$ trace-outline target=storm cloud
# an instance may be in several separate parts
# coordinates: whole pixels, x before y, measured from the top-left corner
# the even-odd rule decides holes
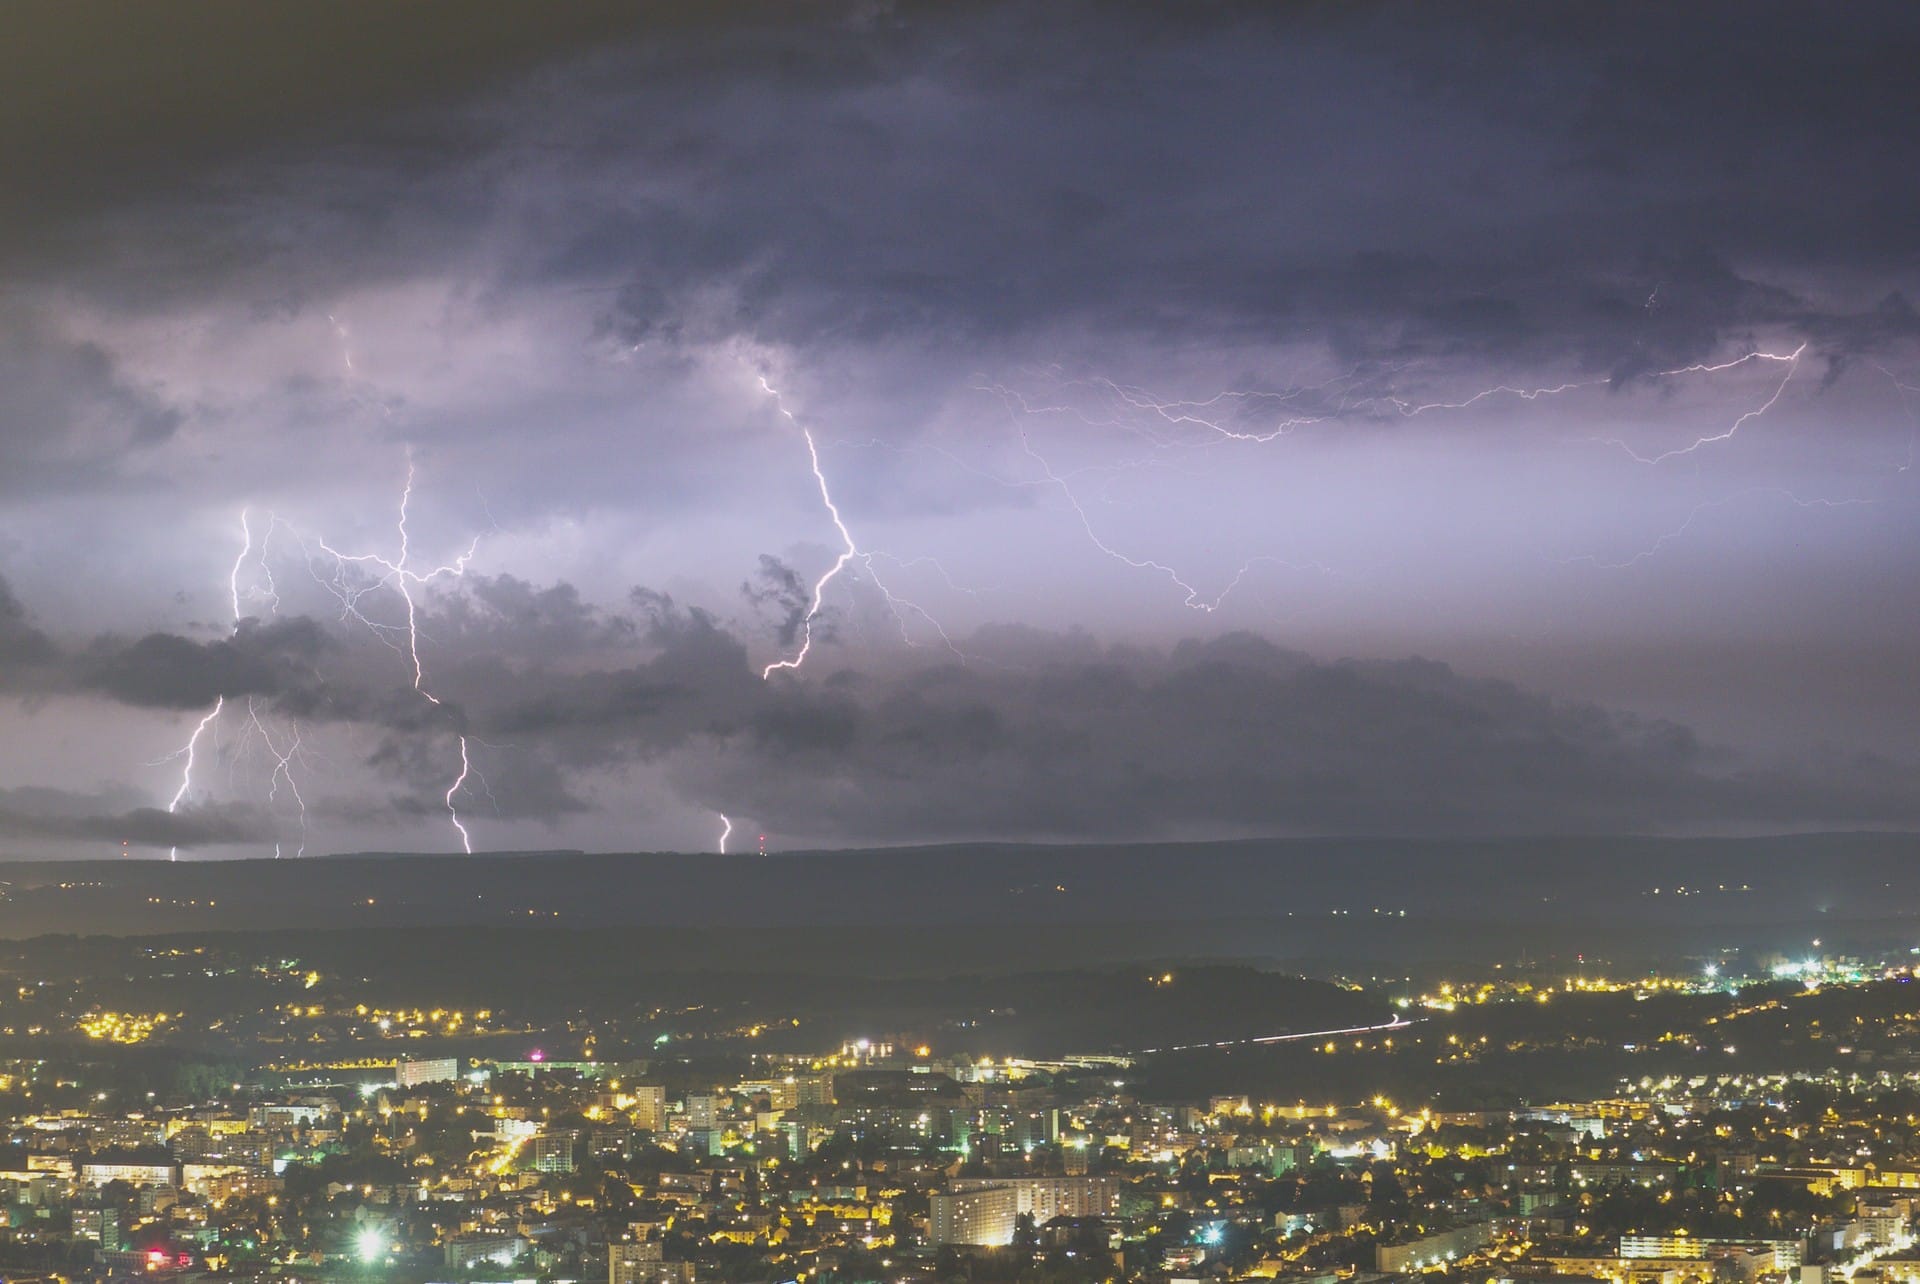
[[[461,807],[489,845],[704,845],[724,811],[791,843],[1282,832],[1736,831],[1911,823],[1920,691],[1909,675],[1920,622],[1920,325],[1911,83],[1920,19],[1906,6],[1342,6],[1055,4],[390,5],[354,2],[294,9],[219,2],[167,13],[33,2],[0,14],[0,167],[29,179],[0,189],[0,787],[58,791],[105,773],[131,792],[68,817],[20,803],[7,842],[32,853],[139,835],[167,846],[200,814],[199,842],[241,845],[298,826],[283,773],[301,772],[321,847],[444,846]],[[206,762],[172,816],[183,742],[219,700]]]

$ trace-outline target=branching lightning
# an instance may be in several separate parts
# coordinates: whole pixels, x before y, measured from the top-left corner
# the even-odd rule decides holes
[[[1661,372],[1662,378],[1701,373],[1717,373],[1754,361],[1784,363],[1786,368],[1772,394],[1760,405],[1743,413],[1727,428],[1719,432],[1698,437],[1689,444],[1652,455],[1642,455],[1626,443],[1617,439],[1606,439],[1606,444],[1618,447],[1637,463],[1656,466],[1666,460],[1691,454],[1707,446],[1732,440],[1747,423],[1766,414],[1781,398],[1796,373],[1799,360],[1808,345],[1803,342],[1790,353],[1782,354],[1756,351],[1719,364],[1698,364]]]
[[[413,673],[413,689],[432,705],[441,706],[442,700],[428,688],[422,655],[418,605],[413,591],[443,578],[461,579],[478,548],[478,535],[454,561],[419,572],[410,565],[412,553],[408,521],[416,470],[410,456],[397,512],[398,552],[392,559],[378,553],[345,554],[319,538],[314,545],[334,561],[333,577],[314,576],[341,604],[342,618],[359,622],[375,636],[409,657]],[[443,797],[452,824],[466,853],[472,853],[471,837],[459,815],[456,802],[472,768],[465,734],[459,735],[460,772]],[[359,607],[363,597],[384,587],[393,590],[403,602],[405,625],[400,629],[368,618]],[[347,575],[348,567],[360,572],[367,582],[356,583]]]
[[[915,644],[906,626],[906,615],[917,616],[933,629],[947,649],[961,658],[965,658],[941,624],[927,610],[893,592],[874,570],[874,561],[884,554],[860,549],[833,498],[813,432],[788,409],[780,392],[763,376],[759,380],[760,387],[773,401],[778,412],[800,430],[807,449],[810,466],[822,503],[841,541],[842,548],[825,572],[815,582],[799,624],[801,645],[793,656],[768,663],[763,669],[763,682],[778,670],[798,670],[812,649],[814,625],[822,609],[827,589],[850,565],[858,561],[886,604],[909,647]]]
[[[257,734],[274,760],[268,791],[268,805],[275,803],[283,784],[298,807],[300,835],[297,854],[304,854],[308,832],[306,803],[294,773],[294,764],[301,759],[301,734],[297,723],[290,725],[288,747],[281,751],[261,714],[256,699],[247,697],[247,719],[240,747],[243,751],[249,738]],[[278,520],[271,517],[256,550],[251,510],[243,507],[239,516],[243,542],[229,573],[229,590],[233,637],[238,635],[245,617],[241,577],[250,557],[255,557],[267,587],[261,595],[276,612],[280,603],[267,557],[268,545]],[[219,695],[212,709],[199,721],[185,745],[159,761],[184,760],[181,784],[166,809],[172,815],[192,790],[199,740],[224,712],[225,695]],[[275,841],[275,857],[282,855],[282,843]],[[170,860],[177,860],[177,847],[170,849]]]
[[[1151,558],[1137,558],[1121,551],[1104,541],[1095,529],[1084,507],[1070,485],[1034,447],[1024,425],[1016,425],[1024,452],[1039,465],[1047,481],[1058,490],[1073,510],[1086,537],[1099,551],[1114,560],[1138,570],[1150,570],[1163,576],[1185,595],[1182,605],[1204,613],[1214,612],[1241,582],[1253,564],[1252,560],[1244,563],[1221,591],[1210,598],[1188,581],[1172,566]]]
[[[272,734],[260,717],[254,699],[249,696],[247,704],[249,732],[258,734],[275,764],[270,775],[267,799],[270,808],[276,801],[283,782],[298,808],[300,837],[295,857],[304,856],[308,834],[308,820],[306,803],[292,770],[292,763],[301,756],[302,738],[298,722],[290,724],[290,738],[284,750],[275,745]],[[282,856],[282,843],[276,838],[274,855],[277,860]]]
[[[428,687],[422,654],[419,609],[414,590],[444,578],[460,578],[478,548],[478,536],[454,561],[424,570],[414,568],[408,521],[415,471],[410,458],[397,516],[398,555],[343,553],[322,539],[302,540],[313,577],[339,601],[343,618],[361,623],[377,638],[409,657],[413,689],[431,705],[441,706],[441,698]],[[229,599],[233,636],[238,636],[246,617],[246,598],[251,592],[277,613],[280,601],[268,553],[273,534],[283,523],[270,514],[257,542],[253,510],[244,507],[240,512],[241,547],[229,571]],[[298,810],[299,836],[296,855],[304,855],[309,833],[306,800],[294,768],[306,760],[299,723],[289,723],[281,735],[271,729],[256,699],[249,697],[242,750],[256,734],[273,760],[266,802],[273,807],[284,788]],[[192,792],[200,742],[225,709],[224,693],[195,727],[185,745],[159,761],[184,760],[180,784],[166,810],[173,815]],[[471,837],[458,812],[457,800],[471,777],[478,778],[470,759],[466,735],[459,735],[460,770],[443,798],[463,851],[472,853]],[[366,596],[383,588],[397,592],[404,609],[404,625],[395,626],[373,620],[360,609]],[[251,559],[265,587],[248,587],[242,583]],[[317,549],[333,562],[333,573],[326,577],[314,565]],[[275,858],[283,854],[283,844],[275,841]],[[177,861],[177,846],[169,853]]]
[[[1039,466],[1044,484],[1058,491],[1072,510],[1086,538],[1101,554],[1133,569],[1154,572],[1166,579],[1183,594],[1182,606],[1205,614],[1217,611],[1257,565],[1268,564],[1294,570],[1311,569],[1325,573],[1327,568],[1316,565],[1303,566],[1272,555],[1262,554],[1246,559],[1219,591],[1210,595],[1183,576],[1176,567],[1152,557],[1136,557],[1112,545],[1101,536],[1071,483],[1070,475],[1059,472],[1035,446],[1022,420],[1013,412],[1016,405],[1023,413],[1033,412],[1026,400],[1010,390],[997,385],[987,389],[1003,397],[1023,452]],[[1155,408],[1171,421],[1196,422],[1223,432],[1228,431],[1195,416],[1169,413],[1166,405]],[[1267,441],[1280,434],[1276,432],[1268,435],[1244,434],[1238,439]],[[1138,393],[1104,380],[1102,385],[1117,392]],[[1137,401],[1128,395],[1129,404],[1151,404],[1145,400]]]
[[[366,594],[383,587],[393,589],[403,601],[405,615],[405,651],[413,665],[413,688],[435,706],[442,702],[425,686],[425,670],[421,655],[417,603],[413,593],[414,586],[425,586],[442,577],[460,579],[478,548],[478,535],[463,553],[450,562],[420,573],[409,566],[411,554],[408,516],[415,476],[414,464],[409,458],[397,516],[398,554],[394,560],[377,553],[347,554],[336,550],[323,539],[315,540],[318,547],[335,561],[337,572],[333,580],[319,580],[341,602],[343,617],[353,619],[399,650],[403,648],[386,635],[394,628],[368,619],[359,609],[359,602]],[[357,587],[350,584],[342,572],[348,565],[369,573],[371,582]]]
[[[1138,555],[1115,546],[1099,532],[1070,472],[1059,471],[1038,448],[1022,419],[1043,414],[1067,414],[1090,426],[1118,430],[1145,440],[1153,456],[1105,465],[1102,470],[1164,466],[1163,451],[1213,446],[1265,445],[1310,426],[1379,418],[1410,419],[1436,413],[1466,410],[1498,397],[1531,403],[1607,386],[1613,381],[1604,377],[1533,386],[1511,383],[1492,385],[1458,399],[1417,401],[1370,388],[1355,369],[1316,384],[1298,384],[1279,390],[1227,390],[1199,400],[1166,399],[1130,384],[1098,377],[1072,385],[1091,390],[1105,407],[1089,414],[1071,397],[1041,403],[999,384],[975,385],[1001,399],[1012,420],[1022,452],[1040,468],[1041,483],[1061,493],[1086,539],[1103,555],[1133,569],[1159,575],[1181,593],[1183,606],[1206,613],[1217,611],[1262,561],[1295,569],[1328,570],[1312,563],[1306,568],[1273,556],[1245,560],[1217,593],[1201,591],[1187,575],[1162,557]],[[1730,440],[1781,402],[1809,345],[1804,342],[1789,352],[1754,350],[1721,361],[1696,363],[1654,372],[1648,377],[1661,380],[1717,374],[1762,362],[1785,367],[1767,395],[1724,428],[1658,453],[1643,453],[1621,439],[1599,439],[1642,464],[1656,465]],[[1840,507],[1861,501],[1804,500],[1779,492],[1801,507]],[[1680,531],[1670,532],[1637,561],[1656,552],[1691,526],[1692,516]],[[1266,415],[1280,412],[1255,428],[1247,423],[1256,412]],[[1709,508],[1754,493],[1749,490],[1703,506]],[[1595,558],[1580,558],[1595,565],[1612,565]]]

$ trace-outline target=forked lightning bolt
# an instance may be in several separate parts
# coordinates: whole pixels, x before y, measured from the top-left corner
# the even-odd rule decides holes
[[[1132,569],[1150,571],[1162,576],[1184,595],[1182,605],[1204,614],[1217,611],[1257,565],[1272,565],[1294,570],[1312,570],[1326,575],[1328,568],[1315,564],[1298,564],[1274,555],[1263,554],[1247,558],[1219,591],[1210,595],[1183,576],[1176,567],[1152,557],[1136,557],[1114,546],[1101,536],[1071,482],[1070,474],[1061,474],[1035,446],[1024,424],[1014,412],[1016,405],[1024,414],[1032,411],[1025,399],[1000,385],[985,389],[1000,395],[1006,404],[1023,452],[1039,466],[1044,484],[1058,491],[1069,505],[1088,541],[1103,555]],[[1245,435],[1239,439],[1265,442],[1278,434],[1261,435]],[[1118,385],[1105,385],[1119,391]],[[1188,422],[1206,422],[1190,418]]]
[[[1101,554],[1131,568],[1160,575],[1182,594],[1182,605],[1205,613],[1218,609],[1258,564],[1265,562],[1302,569],[1276,557],[1256,557],[1243,562],[1217,593],[1205,593],[1177,568],[1160,558],[1132,554],[1114,546],[1098,531],[1072,481],[1073,472],[1058,472],[1036,446],[1021,419],[1046,414],[1067,414],[1090,426],[1115,429],[1143,438],[1155,452],[1230,443],[1264,445],[1304,427],[1384,414],[1403,419],[1468,409],[1497,397],[1534,402],[1610,384],[1605,378],[1532,386],[1508,383],[1487,387],[1457,400],[1415,401],[1366,389],[1354,371],[1317,384],[1294,386],[1281,391],[1224,391],[1200,400],[1163,399],[1135,386],[1100,377],[1072,385],[1092,390],[1106,407],[1089,415],[1071,397],[1043,403],[999,384],[975,385],[1000,398],[1012,419],[1022,451],[1040,467],[1042,483],[1060,492],[1087,539]],[[1808,345],[1804,342],[1789,352],[1754,350],[1723,361],[1698,363],[1656,371],[1650,378],[1667,379],[1716,374],[1761,362],[1785,367],[1765,400],[1740,414],[1728,427],[1658,453],[1642,453],[1618,438],[1599,439],[1641,464],[1656,465],[1730,440],[1777,405],[1791,384]],[[1281,414],[1255,429],[1244,426],[1253,409],[1277,408]],[[1108,469],[1165,466],[1161,458],[1118,461]],[[1855,501],[1803,500],[1786,496],[1801,507],[1839,507]],[[1697,509],[1679,531],[1667,533],[1645,557],[1684,533],[1701,510]],[[1572,560],[1609,565],[1592,557]]]
[[[438,706],[442,700],[428,688],[420,646],[418,607],[413,590],[443,578],[461,578],[478,548],[479,537],[475,537],[463,553],[450,562],[423,572],[412,568],[408,518],[415,477],[414,464],[409,456],[396,522],[398,553],[393,559],[377,553],[348,554],[335,549],[322,538],[314,542],[335,563],[335,574],[331,580],[315,576],[340,602],[343,618],[351,618],[369,629],[375,636],[410,657],[414,689],[431,704]],[[360,609],[360,602],[368,593],[387,587],[399,595],[404,607],[404,630],[372,621]],[[452,825],[466,854],[472,853],[471,836],[459,816],[456,800],[471,770],[465,735],[459,736],[460,772],[444,796]],[[369,578],[366,584],[351,583],[345,571],[350,566]],[[404,647],[387,634],[391,632],[404,634]]]
[[[450,562],[421,573],[408,566],[411,555],[408,516],[415,476],[413,462],[409,459],[397,517],[398,556],[391,560],[378,553],[348,554],[337,551],[322,538],[315,542],[339,567],[376,568],[379,573],[371,576],[371,585],[355,588],[340,574],[332,582],[320,581],[341,602],[344,617],[352,617],[399,650],[399,646],[385,635],[390,627],[370,621],[358,608],[359,599],[375,589],[386,586],[396,591],[404,603],[406,648],[414,670],[413,688],[434,705],[442,702],[425,687],[424,667],[420,652],[417,604],[412,591],[415,586],[425,586],[442,577],[460,578],[478,548],[479,537],[475,537],[465,552]]]
[[[943,627],[925,609],[893,593],[874,570],[874,560],[883,554],[860,549],[833,498],[812,431],[788,409],[780,393],[763,377],[759,379],[760,387],[773,401],[780,414],[800,430],[808,452],[811,470],[823,504],[842,544],[841,550],[824,573],[816,580],[800,623],[800,647],[792,657],[771,662],[763,668],[763,681],[779,670],[799,670],[812,649],[814,624],[822,609],[827,588],[851,564],[858,561],[886,603],[908,645],[915,645],[906,628],[904,612],[917,616],[933,628],[949,651],[960,657],[961,653]]]
[[[295,858],[304,855],[308,833],[308,819],[305,801],[292,770],[292,763],[301,756],[302,740],[298,722],[290,725],[290,738],[284,751],[274,743],[273,736],[259,715],[254,698],[249,696],[247,706],[249,731],[259,736],[275,763],[270,779],[267,799],[270,806],[277,801],[279,790],[284,782],[298,809],[300,836]],[[276,838],[274,853],[276,860],[282,856],[282,843]]]
[[[1210,598],[1189,582],[1172,566],[1151,558],[1136,558],[1117,549],[1105,542],[1096,531],[1084,507],[1070,485],[1034,447],[1023,425],[1016,425],[1024,452],[1040,466],[1045,477],[1063,496],[1075,514],[1086,537],[1101,553],[1136,570],[1151,570],[1163,576],[1185,595],[1182,605],[1208,614],[1217,609],[1240,583],[1253,565],[1252,560],[1242,565],[1221,591]]]
[[[1705,447],[1730,440],[1749,422],[1766,414],[1781,398],[1796,373],[1799,361],[1807,346],[1804,342],[1790,353],[1752,352],[1730,361],[1717,364],[1700,364],[1662,372],[1663,377],[1700,373],[1717,373],[1754,361],[1785,363],[1785,372],[1771,395],[1760,405],[1742,414],[1727,428],[1717,433],[1701,436],[1689,444],[1649,456],[1640,454],[1619,439],[1607,439],[1606,444],[1617,446],[1636,462],[1654,466],[1670,459],[1691,454]]]

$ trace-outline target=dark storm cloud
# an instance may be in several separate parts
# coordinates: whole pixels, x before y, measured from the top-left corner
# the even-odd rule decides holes
[[[129,791],[114,788],[86,794],[47,788],[0,789],[0,842],[17,841],[85,842],[100,844],[127,842],[137,846],[192,848],[272,841],[272,827],[255,807],[191,804],[174,813],[141,804]]]
[[[231,638],[201,643],[174,634],[154,633],[124,645],[107,639],[95,643],[79,661],[82,684],[133,706],[181,709],[201,708],[220,696],[288,696],[311,691],[315,678],[315,662],[332,643],[316,622],[301,618],[266,622],[245,620]]]
[[[1193,341],[1196,335],[1310,339],[1358,361],[1472,356],[1630,374],[1697,359],[1728,335],[1775,322],[1823,325],[1832,344],[1870,345],[1857,302],[1806,297],[1799,266],[1911,267],[1907,220],[1920,180],[1889,151],[1919,40],[1912,15],[1892,6],[1851,7],[1844,23],[1781,7],[1573,7],[1489,24],[1464,7],[1407,5],[1320,12],[1264,6],[926,5],[604,9],[588,6],[559,15],[484,5],[260,10],[210,6],[176,22],[121,15],[105,34],[61,9],[30,10],[15,49],[99,41],[78,84],[43,70],[69,62],[40,55],[10,91],[24,101],[0,147],[14,172],[49,172],[48,201],[122,199],[150,156],[201,178],[241,163],[272,178],[181,211],[149,185],[156,228],[181,215],[228,225],[219,247],[185,242],[145,265],[149,281],[188,265],[255,297],[262,276],[316,290],[419,261],[469,261],[483,228],[514,227],[509,249],[493,251],[497,290],[564,282],[607,292],[602,332],[626,343],[673,346],[740,335],[803,347],[1007,335],[1060,325]],[[149,104],[121,125],[51,108],[89,95]],[[157,47],[204,71],[153,80]],[[1739,195],[1780,173],[1759,202]]]
[[[537,654],[550,663],[563,657],[600,654],[634,646],[640,631],[635,621],[587,602],[573,585],[563,583],[543,588],[511,575],[470,574],[461,581],[464,592],[445,601],[439,629],[458,637],[464,648],[483,652],[498,648],[513,654]]]
[[[783,649],[790,649],[798,640],[811,604],[811,588],[794,569],[775,557],[762,553],[755,579],[741,583],[741,593],[750,605],[757,609],[771,607],[778,614],[775,637]]]
[[[366,449],[421,445],[436,478],[500,501],[517,572],[420,591],[432,700],[382,633],[289,613],[208,642],[185,623],[44,621],[0,588],[0,684],[25,695],[87,694],[140,710],[196,714],[222,696],[353,739],[356,798],[315,798],[314,816],[369,826],[438,817],[467,734],[483,769],[459,800],[476,814],[559,826],[600,807],[620,771],[658,771],[685,799],[816,840],[1217,832],[1483,832],[1911,822],[1915,795],[1895,766],[1868,756],[1765,765],[1675,726],[1466,677],[1438,663],[1323,661],[1243,635],[1143,647],[1008,625],[957,638],[974,663],[867,653],[843,584],[816,622],[806,671],[761,681],[765,653],[792,654],[824,566],[823,521],[750,545],[738,560],[607,573],[674,586],[605,607],[555,576],[666,526],[681,557],[776,492],[771,470],[737,465],[777,439],[804,503],[816,499],[791,429],[813,423],[854,521],[943,517],[954,545],[991,544],[986,514],[1040,515],[1055,489],[931,447],[937,432],[979,428],[998,402],[954,400],[1022,369],[1095,402],[1087,377],[1225,379],[1286,395],[1229,408],[1264,428],[1272,413],[1402,423],[1397,398],[1594,378],[1617,391],[1528,422],[1636,416],[1670,390],[1654,374],[1761,344],[1809,342],[1812,391],[1917,339],[1910,91],[1920,16],[1886,4],[1830,13],[1777,6],[1285,6],[1225,4],[405,5],[353,1],[325,6],[24,4],[0,13],[0,171],[0,265],[22,297],[0,303],[0,497],[117,499],[152,486],[166,522],[315,488],[316,525],[366,501]],[[1405,434],[1464,446],[1454,465],[1389,489],[1355,477],[1302,520],[1393,559],[1523,487],[1470,440],[1477,423],[1431,415]],[[134,801],[0,797],[0,832],[52,840],[235,841],[262,828],[242,812],[144,813]],[[1911,639],[1910,542],[1891,520],[1865,558],[1836,557],[1820,587],[1902,647]],[[223,583],[230,553],[185,519],[126,552],[171,561],[165,583]],[[1074,578],[1099,552],[1021,545],[1002,559],[1063,566],[1042,608],[1063,624],[1106,589]],[[1571,464],[1572,490],[1617,485],[1627,556],[1674,528],[1639,492]],[[1120,493],[1096,518],[1127,549],[1154,547],[1158,503]],[[1768,464],[1786,494],[1842,435],[1873,430],[1833,411],[1834,432]],[[1713,582],[1790,604],[1763,549]],[[65,565],[83,517],[59,511],[26,555]],[[1535,557],[1557,496],[1525,496],[1513,528]],[[791,423],[760,399],[750,375],[795,373]],[[1417,640],[1447,586],[1385,609]],[[1230,502],[1210,495],[1164,522],[1208,533]],[[1160,617],[1101,622],[1107,636],[1171,635]],[[528,571],[575,538],[589,551],[565,569]],[[1493,632],[1469,602],[1440,609]],[[1467,548],[1468,580],[1496,579]]]
[[[1181,646],[1166,654],[1117,650],[1093,662],[1055,663],[1024,673],[944,668],[770,698],[728,746],[741,755],[722,769],[722,794],[785,828],[814,833],[1064,835],[1176,832],[1504,832],[1615,830],[1781,821],[1789,813],[1884,820],[1913,814],[1910,790],[1866,798],[1861,790],[1826,796],[1814,782],[1784,772],[1764,787],[1674,725],[1639,721],[1526,693],[1505,683],[1471,681],[1434,662],[1323,663],[1243,635]]]
[[[1920,802],[1894,765],[1866,756],[1782,766],[1746,761],[1669,722],[1641,720],[1530,693],[1506,682],[1469,679],[1434,661],[1324,662],[1246,634],[1184,643],[1167,652],[1028,633],[968,640],[983,663],[861,669],[834,666],[834,647],[822,646],[813,679],[763,681],[743,645],[706,614],[639,592],[648,657],[631,666],[568,674],[543,667],[527,654],[510,689],[455,671],[446,676],[479,733],[540,747],[554,759],[581,765],[627,759],[691,763],[684,782],[789,833],[871,837],[1106,835],[1206,828],[1237,832],[1477,832],[1595,831],[1806,822],[1886,823],[1915,819]]]
[[[590,158],[615,154],[612,133],[638,118],[667,122],[634,147],[647,175],[614,210],[554,210],[551,253],[523,270],[581,284],[629,280],[610,300],[609,325],[634,344],[747,332],[776,344],[863,343],[898,334],[986,339],[1062,324],[1190,342],[1196,334],[1324,341],[1346,358],[1382,363],[1475,356],[1519,366],[1552,361],[1626,375],[1697,360],[1727,338],[1769,324],[1823,325],[1837,344],[1879,337],[1842,321],[1858,304],[1803,293],[1798,265],[1912,266],[1904,220],[1858,236],[1857,209],[1834,192],[1867,193],[1878,210],[1912,209],[1920,181],[1888,160],[1915,41],[1912,18],[1883,8],[1816,23],[1790,10],[1704,6],[1528,21],[1491,36],[1463,10],[1417,5],[1314,15],[1274,8],[1088,9],[1070,6],[914,8],[858,39],[829,28],[697,35],[695,59],[611,53],[555,79],[553,93],[579,95],[575,143]],[[1819,83],[1811,109],[1787,85]],[[774,63],[781,75],[728,76]],[[1767,179],[1764,201],[1739,199]]]
[[[1702,742],[1692,731],[1464,676],[1432,660],[1325,662],[1244,633],[1157,649],[1002,627],[963,641],[976,663],[853,664],[825,626],[807,674],[764,681],[745,644],[710,614],[637,589],[625,615],[585,606],[569,585],[542,587],[503,577],[476,580],[471,596],[437,598],[421,627],[437,640],[436,705],[300,620],[244,625],[232,639],[203,644],[161,634],[116,649],[101,641],[84,650],[92,689],[132,705],[202,710],[218,696],[260,695],[283,714],[310,689],[325,689],[332,718],[378,732],[364,763],[386,785],[352,803],[352,817],[415,820],[445,813],[444,793],[460,764],[450,732],[466,733],[486,762],[463,803],[468,815],[555,825],[597,808],[574,775],[632,764],[660,764],[692,798],[706,797],[788,834],[840,840],[1230,833],[1519,833],[1904,823],[1920,819],[1920,799],[1897,766],[1868,755],[1833,753],[1791,764],[1763,763]],[[247,808],[173,816],[28,790],[0,802],[0,832],[55,841],[120,837],[167,845],[249,841],[264,829]]]
[[[504,736],[543,735],[564,746],[577,736],[592,746],[587,752],[596,756],[624,744],[630,752],[648,756],[667,751],[698,735],[722,733],[737,723],[760,695],[746,679],[754,678],[746,647],[704,611],[678,609],[669,596],[636,589],[633,602],[644,615],[644,629],[651,653],[634,665],[575,674],[523,667],[507,697],[488,715],[488,726]]]
[[[0,495],[17,498],[103,483],[122,473],[124,463],[165,442],[182,423],[182,413],[153,389],[140,386],[119,370],[113,356],[96,343],[63,335],[44,319],[0,303],[0,421]]]
[[[424,138],[394,121],[412,109],[432,109],[480,91],[530,66],[591,48],[598,42],[681,27],[702,5],[578,3],[541,12],[498,0],[450,0],[394,7],[371,0],[269,9],[240,0],[217,0],[168,13],[88,0],[31,0],[7,8],[0,72],[10,110],[0,116],[0,161],[11,174],[33,174],[35,182],[8,185],[0,209],[46,218],[179,188],[208,168],[241,156],[281,152],[291,145],[322,146],[371,132],[382,145],[429,157]]]
[[[34,626],[25,608],[5,579],[0,577],[0,681],[17,680],[22,670],[43,665],[55,659],[57,649],[47,635]]]

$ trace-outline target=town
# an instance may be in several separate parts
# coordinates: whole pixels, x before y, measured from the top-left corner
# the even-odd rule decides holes
[[[689,1004],[619,1023],[538,1013],[370,1006],[300,959],[241,966],[229,950],[127,945],[154,973],[111,980],[193,993],[186,976],[268,997],[253,1013],[104,1011],[99,981],[25,985],[0,1002],[12,1058],[0,1066],[0,1103],[11,1148],[0,1152],[0,1271],[14,1280],[520,1282],[639,1284],[1276,1279],[1311,1284],[1550,1278],[1630,1284],[1888,1284],[1920,1278],[1912,1231],[1920,1187],[1920,1001],[1899,958],[1778,960],[1732,979],[1708,969],[1625,981],[1502,974],[1361,994],[1388,1014],[1367,1024],[1132,1051],[975,1054],[967,1020],[924,1021],[922,1030],[854,1032],[815,1050],[790,1050],[794,1026]],[[1171,996],[1203,1015],[1244,980],[1228,968],[1126,974],[1142,996]],[[1570,1055],[1597,1062],[1640,1053],[1645,1074],[1613,1078],[1600,1095],[1568,1096],[1552,1065]],[[1485,1079],[1504,1055],[1523,1072],[1510,1100],[1463,1108],[1458,1085]],[[530,1037],[551,1041],[510,1056],[497,1050]],[[1512,1038],[1514,1019],[1536,1022],[1531,1042]],[[1637,1033],[1643,1013],[1674,1029]]]

